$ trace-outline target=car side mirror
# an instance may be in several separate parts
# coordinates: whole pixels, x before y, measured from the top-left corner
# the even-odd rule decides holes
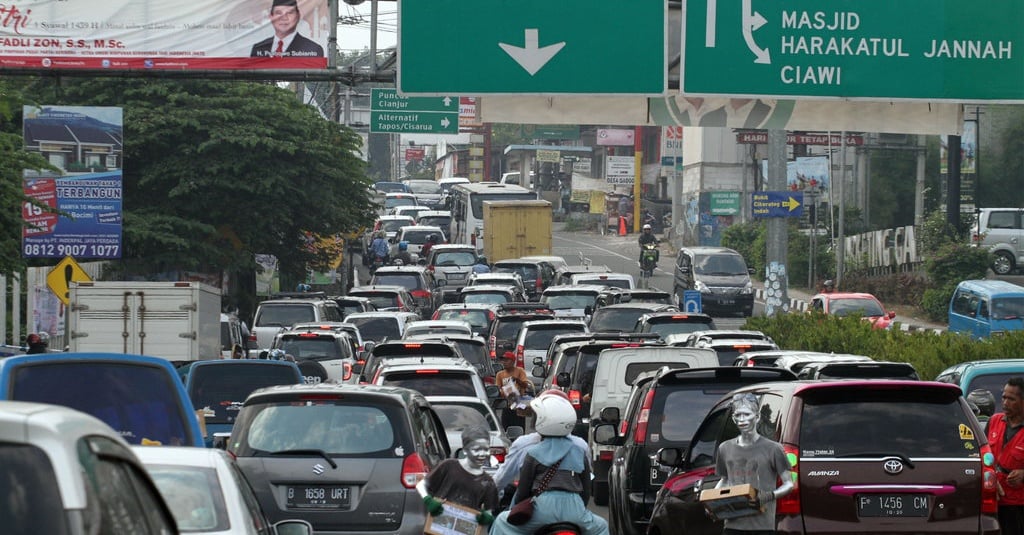
[[[887,314],[888,318],[890,319],[894,319],[896,316],[896,312],[894,311],[889,311]]]
[[[601,424],[594,427],[594,440],[596,443],[604,445],[617,446],[622,444],[623,440],[618,436],[616,426],[613,424]]]
[[[602,421],[607,422],[618,422],[620,419],[620,412],[618,407],[604,407],[600,412],[600,417]]]
[[[446,285],[446,280],[444,279],[438,279],[436,280],[435,281],[435,287],[439,287],[438,288],[442,287]]]
[[[376,342],[372,341],[367,341],[363,343],[364,351],[364,355],[368,354],[372,351],[375,346]]]
[[[543,366],[544,364],[544,357],[534,357],[532,364],[536,365],[537,366]]]
[[[571,375],[567,372],[560,372],[556,377],[557,383],[561,386],[568,386],[571,382]]]
[[[690,274],[692,269],[688,266],[680,266],[679,269],[680,273],[685,274]]]
[[[748,267],[747,270],[748,274],[753,275],[755,272],[754,268],[752,268]]]
[[[589,305],[584,308],[584,315],[589,316],[593,314],[594,307]]]
[[[212,447],[218,449],[223,450],[227,450],[228,443],[231,433],[229,432],[217,432],[213,434]]]
[[[656,457],[657,463],[664,466],[673,467],[679,466],[683,459],[683,451],[679,448],[663,448],[658,450]]]
[[[539,365],[536,365],[532,368],[531,373],[533,377],[542,378],[546,377],[545,371],[543,366]]]
[[[513,441],[521,436],[525,434],[524,428],[520,426],[510,426],[505,429],[506,434],[510,441]]]
[[[508,408],[508,402],[504,397],[499,397],[496,399],[492,399],[491,404],[492,408],[496,410],[502,410]]]
[[[426,266],[427,265],[427,261],[425,258],[421,258],[417,260],[417,264],[422,266]]]
[[[485,385],[485,391],[488,399],[497,399],[500,395],[500,390],[498,386],[491,384],[487,384],[489,385]]]
[[[303,520],[284,520],[274,524],[273,527],[275,535],[312,535],[313,531],[312,525],[308,522]]]
[[[263,350],[258,353],[258,359],[265,360],[269,358],[269,351],[267,350]]]

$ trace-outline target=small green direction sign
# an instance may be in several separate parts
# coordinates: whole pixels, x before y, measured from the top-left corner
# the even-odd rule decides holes
[[[710,214],[716,216],[724,216],[737,215],[740,213],[741,201],[741,195],[739,191],[721,191],[719,192],[710,192],[709,204]]]
[[[683,93],[754,96],[932,100],[959,100],[1024,102],[1024,3],[1019,0],[993,0],[978,4],[961,0],[778,0],[742,0],[738,1],[686,0],[681,89]]]
[[[370,131],[374,133],[414,133],[457,134],[459,127],[459,97],[448,96],[430,97],[400,97],[395,89],[383,88],[372,88],[371,93],[371,116]]]
[[[491,0],[484,2],[473,0],[398,0],[399,20],[397,86],[402,94],[438,95],[449,94],[494,95],[498,94],[663,95],[667,89],[667,35],[668,3],[664,0],[635,0],[624,4],[616,0]]]

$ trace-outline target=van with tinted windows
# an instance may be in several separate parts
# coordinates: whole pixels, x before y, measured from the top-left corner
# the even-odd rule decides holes
[[[1007,331],[1024,330],[1024,287],[1000,280],[967,280],[959,283],[950,301],[948,312],[948,331],[966,333],[977,339],[987,338],[994,335],[1002,335]]]
[[[0,359],[0,399],[54,404],[69,407],[96,417],[111,427],[130,444],[204,446],[204,439],[193,405],[179,376],[171,363],[164,358],[116,353],[51,353],[16,356]]]

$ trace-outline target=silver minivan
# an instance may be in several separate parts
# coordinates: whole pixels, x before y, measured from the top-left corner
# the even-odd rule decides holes
[[[977,218],[972,228],[971,235],[972,242],[976,245],[987,247],[994,256],[992,268],[997,275],[1006,275],[1017,269],[1024,260],[1024,224],[1022,224],[1022,215],[1024,209],[1018,208],[982,208],[977,211]]]

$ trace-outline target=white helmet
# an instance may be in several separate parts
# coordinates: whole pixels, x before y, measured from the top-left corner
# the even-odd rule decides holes
[[[642,228],[642,230],[651,230],[652,228],[650,224],[644,224]]]
[[[536,416],[535,429],[541,436],[562,437],[568,436],[572,431],[577,421],[576,411],[568,400],[558,396],[548,395],[535,398],[529,403]]]

